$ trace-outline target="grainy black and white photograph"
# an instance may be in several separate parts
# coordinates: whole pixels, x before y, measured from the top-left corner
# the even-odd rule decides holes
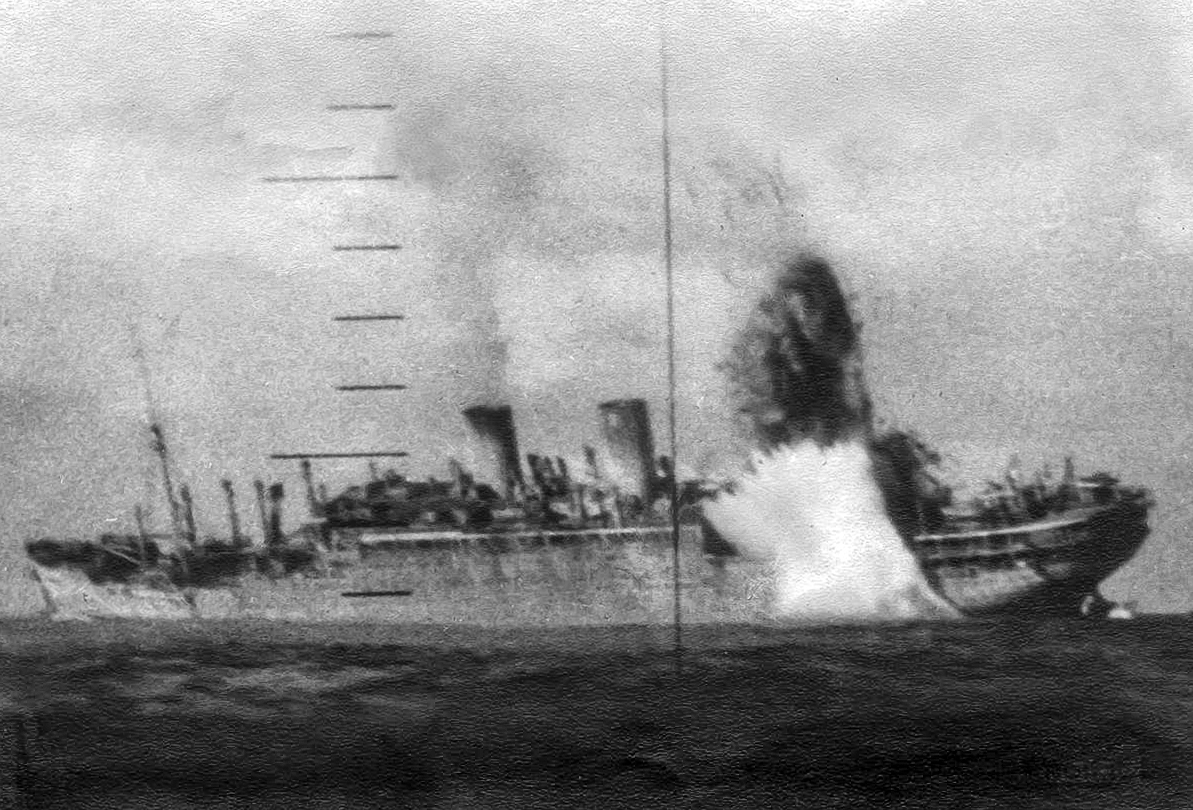
[[[203,0],[7,0],[0,16],[0,808],[86,810],[225,808],[1188,808],[1193,802],[1193,8],[1167,0],[943,2],[939,0],[610,0],[593,4],[542,0]]]

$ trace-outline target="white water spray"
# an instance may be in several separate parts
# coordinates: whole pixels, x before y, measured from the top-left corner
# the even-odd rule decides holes
[[[861,440],[844,440],[823,448],[808,440],[755,455],[751,470],[735,483],[734,491],[705,504],[705,514],[715,528],[747,558],[763,561],[771,566],[775,580],[774,610],[780,618],[808,621],[889,621],[955,617],[958,613],[931,588],[889,518],[873,475],[869,451]]]

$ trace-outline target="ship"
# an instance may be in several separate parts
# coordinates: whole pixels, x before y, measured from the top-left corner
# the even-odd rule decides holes
[[[474,409],[466,414],[481,445],[488,447],[494,474],[507,482],[505,494],[474,482],[457,462],[451,465],[455,480],[416,484],[393,474],[347,490],[324,504],[316,499],[307,468],[309,506],[320,519],[305,530],[320,536],[325,546],[353,552],[364,565],[386,558],[395,566],[433,550],[484,548],[499,554],[544,547],[585,544],[650,546],[662,557],[672,538],[668,521],[672,466],[665,456],[654,458],[647,403],[631,398],[599,405],[604,444],[600,458],[593,448],[584,448],[589,468],[582,482],[569,479],[565,462],[531,454],[526,460],[534,475],[527,485],[521,480],[512,415],[509,408]],[[954,503],[952,491],[925,470],[934,456],[913,435],[888,433],[876,442],[875,455],[926,455],[909,488],[900,476],[876,475],[890,517],[932,588],[962,615],[976,617],[1022,614],[1105,615],[1115,607],[1098,592],[1099,584],[1132,558],[1149,534],[1148,515],[1154,501],[1147,489],[1126,485],[1105,471],[1077,477],[1072,459],[1065,459],[1063,475],[1055,482],[1047,470],[1026,482],[1013,470],[965,504]],[[701,505],[716,497],[725,483],[691,480],[677,486],[680,530],[704,571],[687,571],[688,588],[714,587],[726,568],[750,566],[703,515]]]
[[[564,458],[537,453],[521,455],[512,408],[503,404],[476,405],[460,412],[475,452],[469,466],[449,459],[447,479],[415,480],[370,466],[370,479],[330,497],[316,481],[311,457],[298,457],[310,519],[294,532],[282,532],[283,485],[256,483],[262,537],[255,543],[240,530],[231,485],[225,481],[232,540],[203,543],[196,535],[191,498],[184,485],[177,501],[160,425],[151,424],[174,531],[169,536],[107,536],[96,542],[35,541],[26,547],[38,570],[82,572],[75,589],[151,580],[180,589],[201,616],[207,593],[220,590],[243,610],[290,618],[372,618],[420,622],[613,623],[669,621],[674,603],[693,621],[751,621],[768,617],[773,584],[764,561],[739,552],[705,516],[707,503],[733,491],[734,481],[679,480],[674,458],[656,454],[649,408],[642,398],[624,398],[597,405],[599,447],[584,447],[582,469],[573,471]],[[863,375],[859,335],[845,296],[829,264],[813,256],[791,261],[740,336],[727,369],[756,446],[764,450],[811,442],[825,449],[841,441],[863,446],[889,522],[937,594],[963,616],[1108,614],[1112,608],[1097,587],[1135,554],[1147,535],[1151,494],[1103,472],[1079,478],[1069,458],[1058,481],[1046,470],[1026,481],[1012,468],[969,502],[960,504],[938,475],[941,457],[910,431],[876,427]],[[347,596],[393,599],[372,612],[344,607]]]
[[[646,401],[628,398],[599,405],[603,448],[584,447],[587,469],[573,476],[562,459],[529,453],[525,477],[509,407],[474,408],[464,412],[495,485],[484,483],[453,460],[446,480],[414,481],[396,473],[372,471],[368,481],[327,498],[315,484],[309,459],[301,461],[311,518],[290,534],[281,533],[281,486],[269,487],[270,513],[262,511],[265,536],[254,545],[238,531],[234,542],[201,542],[192,537],[106,535],[95,541],[34,541],[26,545],[45,589],[61,579],[64,568],[107,592],[94,606],[113,603],[112,588],[128,598],[129,586],[185,593],[192,607],[203,590],[236,591],[248,582],[300,578],[335,595],[409,595],[407,601],[422,605],[421,619],[451,621],[459,603],[500,596],[507,603],[526,598],[546,606],[560,590],[579,603],[609,602],[611,592],[635,582],[638,603],[667,601],[672,584],[671,463],[666,456],[655,456]],[[1026,484],[1011,474],[965,505],[952,504],[950,492],[922,473],[910,497],[886,476],[878,475],[890,516],[933,589],[963,616],[1055,615],[1106,615],[1114,606],[1099,594],[1098,585],[1131,558],[1147,537],[1151,494],[1102,472],[1078,478],[1070,460],[1057,483],[1040,476]],[[745,613],[730,607],[766,575],[755,561],[743,558],[703,516],[702,506],[726,484],[693,480],[679,483],[678,531],[683,551],[682,582],[691,615],[709,620],[763,616],[766,610],[757,602]],[[608,571],[622,572],[597,586]]]

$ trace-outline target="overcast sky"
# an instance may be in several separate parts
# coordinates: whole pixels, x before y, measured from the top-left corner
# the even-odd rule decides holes
[[[611,397],[649,397],[662,440],[665,386],[656,5],[648,3],[369,3],[117,2],[91,5],[52,0],[9,4],[0,13],[0,155],[6,191],[0,199],[0,478],[3,539],[130,528],[133,503],[152,501],[164,521],[145,433],[146,396],[133,346],[144,344],[152,398],[209,531],[222,531],[219,478],[235,479],[247,518],[253,477],[285,480],[299,493],[293,468],[266,460],[269,452],[407,448],[410,472],[444,474],[447,457],[472,458],[459,409],[486,400],[513,404],[524,450],[572,456],[596,434],[595,403]],[[783,255],[812,246],[837,265],[862,320],[870,380],[881,417],[917,430],[948,454],[959,478],[996,474],[1015,451],[1028,467],[1075,452],[1079,469],[1108,468],[1156,490],[1155,536],[1109,590],[1153,607],[1193,608],[1187,536],[1193,528],[1190,459],[1193,162],[1193,20],[1185,8],[1166,3],[822,3],[760,4],[671,0],[680,466],[702,473],[730,471],[740,458],[716,362]],[[398,183],[263,184],[272,175],[397,173]],[[336,325],[333,314],[404,312],[404,324]],[[332,387],[348,383],[409,383],[406,393],[351,396]],[[401,242],[402,252],[335,253],[333,244]],[[394,111],[328,112],[329,103],[393,103]],[[338,486],[360,468],[328,464],[318,474]],[[330,39],[332,33],[392,30],[392,40]]]

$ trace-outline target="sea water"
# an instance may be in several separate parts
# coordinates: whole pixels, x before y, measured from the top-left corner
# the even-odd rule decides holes
[[[1193,622],[1182,616],[1146,616],[1133,621],[941,622],[868,626],[728,625],[683,628],[679,652],[672,629],[628,626],[526,630],[431,626],[309,625],[274,622],[117,622],[86,625],[23,620],[0,624],[0,700],[3,722],[0,792],[6,807],[100,808],[295,807],[1000,807],[1185,808],[1193,806]]]

